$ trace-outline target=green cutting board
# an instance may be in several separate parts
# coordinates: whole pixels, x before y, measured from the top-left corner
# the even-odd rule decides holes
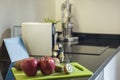
[[[12,71],[16,80],[44,80],[53,79],[51,80],[55,79],[59,79],[72,78],[84,77],[91,76],[93,73],[89,70],[78,63],[76,62],[71,62],[70,64],[74,65],[73,66],[73,72],[69,74],[65,74],[64,72],[58,73],[54,73],[50,75],[44,76],[46,75],[41,75],[43,74],[39,71],[38,71],[36,76],[30,77],[26,76],[23,71],[20,71],[16,70],[13,66]]]

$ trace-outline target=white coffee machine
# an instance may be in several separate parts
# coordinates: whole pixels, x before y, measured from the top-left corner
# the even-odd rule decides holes
[[[26,47],[26,49],[27,49],[30,56],[37,56],[35,55],[39,56],[39,55],[43,56],[47,55],[45,56],[51,56],[52,54],[52,45],[53,47],[52,40],[53,42],[52,37],[52,23],[46,23],[32,22],[26,22],[22,23],[22,38]]]

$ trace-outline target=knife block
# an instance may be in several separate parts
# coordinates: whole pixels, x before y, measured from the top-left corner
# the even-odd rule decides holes
[[[14,62],[18,60],[25,59],[23,58],[28,58],[29,56],[27,51],[24,45],[23,41],[21,37],[13,37],[15,38],[11,38],[5,39],[3,40],[2,45],[0,49],[0,65],[1,73],[3,77],[4,80],[14,80],[14,77],[12,73],[11,68],[12,67],[14,66]]]

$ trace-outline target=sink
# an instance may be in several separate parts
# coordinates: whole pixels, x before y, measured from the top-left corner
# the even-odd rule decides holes
[[[80,54],[93,55],[99,55],[105,52],[109,47],[109,46],[104,47],[100,46],[96,46],[86,45],[66,45],[65,49],[65,53],[73,53]]]

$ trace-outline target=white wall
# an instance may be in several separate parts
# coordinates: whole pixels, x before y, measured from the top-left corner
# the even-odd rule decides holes
[[[120,7],[119,3],[120,5],[120,0],[70,0],[70,1],[72,4],[72,12],[74,24],[75,24],[74,29],[75,32],[88,33],[95,33],[116,34],[120,34]],[[62,18],[61,17],[61,10],[60,8],[61,4],[66,0],[56,0],[56,19]]]
[[[12,20],[11,24],[16,25],[20,25],[22,22],[27,21],[43,21],[44,18],[49,17],[53,17],[54,19],[54,0],[12,0],[11,3],[11,7],[12,5],[11,10],[12,8],[11,13],[11,22]]]
[[[8,36],[4,34],[6,31],[10,32],[10,30],[8,30],[8,26],[10,26],[10,22],[9,18],[10,20],[9,16],[10,16],[8,8],[9,8],[9,0],[0,0],[0,41],[3,37],[2,35],[6,36],[5,37]]]
[[[35,19],[38,21],[43,21],[43,19],[49,17],[54,19],[55,17],[55,0],[35,0]]]
[[[99,33],[116,34],[120,34],[120,4],[119,6],[120,0],[70,0],[70,1],[72,4],[72,12],[74,24],[74,30],[75,32],[88,33]],[[61,4],[66,0],[0,0],[0,42],[3,38],[8,37],[10,37],[10,30],[11,26],[20,25],[22,22],[27,21],[43,21],[43,19],[47,17],[56,18],[56,20],[61,20]],[[61,30],[61,26],[59,22],[58,27],[58,29]]]
[[[1,38],[0,43],[4,38],[9,37],[10,37],[10,28],[13,26],[17,26],[21,25],[22,22],[30,22],[37,21],[37,22],[41,21],[39,22],[43,21],[44,18],[48,17],[55,18],[55,1],[53,0],[0,0],[0,40]]]
[[[35,2],[32,0],[12,0],[10,3],[11,7],[10,8],[10,15],[11,13],[10,19],[10,23],[12,26],[15,25],[19,25],[22,23],[20,22],[29,21],[34,21],[35,20],[34,15],[35,17],[35,9],[34,11],[35,5],[34,6]]]

